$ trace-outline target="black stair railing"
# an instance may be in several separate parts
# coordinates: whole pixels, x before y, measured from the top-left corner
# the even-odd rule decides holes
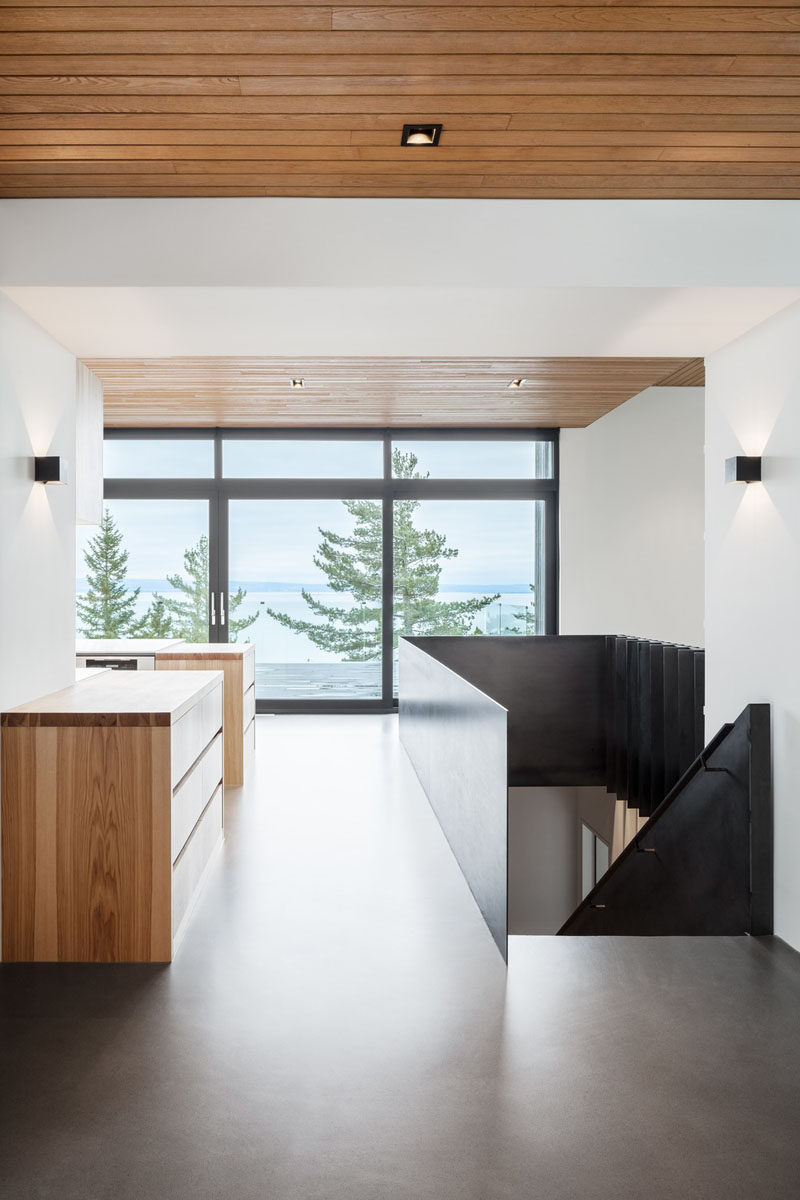
[[[664,798],[702,749],[704,716],[704,653],[701,649],[635,638],[609,636],[606,642],[606,788],[646,818]]]
[[[682,935],[771,934],[773,923],[773,831],[769,705],[748,705],[734,724],[724,726],[707,747],[694,757],[685,772],[590,893],[560,929],[559,934]],[[699,685],[695,661],[691,662],[694,689]],[[681,672],[681,654],[678,650],[677,671]]]

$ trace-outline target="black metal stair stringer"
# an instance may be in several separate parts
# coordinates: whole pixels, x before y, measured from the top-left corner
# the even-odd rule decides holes
[[[764,934],[772,932],[772,806],[769,704],[750,704],[732,725],[725,725],[691,765],[591,892],[558,932],[563,935],[619,934],[624,935],[699,935]]]

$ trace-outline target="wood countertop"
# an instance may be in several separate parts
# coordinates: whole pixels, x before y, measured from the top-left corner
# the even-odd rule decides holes
[[[0,715],[0,723],[4,726],[171,726],[203,697],[224,681],[222,671],[168,671],[124,672],[108,671],[80,681],[63,689],[14,708]]]
[[[185,642],[173,645],[166,649],[157,651],[156,657],[162,661],[173,659],[197,658],[220,659],[228,657],[243,657],[249,652],[255,653],[255,643],[191,643]]]
[[[123,639],[77,639],[76,644],[76,656],[124,656],[153,655],[158,652],[181,644],[179,639],[168,639],[127,638]]]

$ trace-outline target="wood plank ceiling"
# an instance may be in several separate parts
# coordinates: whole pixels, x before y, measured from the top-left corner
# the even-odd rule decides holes
[[[627,0],[530,0],[526,4],[376,1],[343,5],[324,0],[208,0],[199,4],[160,0],[142,6],[119,0],[0,0],[0,197],[286,195],[307,196],[800,198],[800,8],[796,0]],[[403,122],[443,121],[444,131],[439,147],[400,147]]]
[[[672,358],[539,358],[522,360],[379,358],[206,358],[84,359],[87,366],[103,381],[105,422],[109,427],[412,427],[583,427],[649,386],[703,386],[704,360]],[[303,380],[302,388],[292,388],[292,379]],[[509,386],[514,379],[523,379],[519,387]]]

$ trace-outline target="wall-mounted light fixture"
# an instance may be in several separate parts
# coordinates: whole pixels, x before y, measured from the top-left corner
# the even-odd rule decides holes
[[[507,385],[509,389],[519,389],[527,382],[525,378],[519,377],[511,380],[508,385]]]
[[[401,145],[406,146],[434,146],[438,145],[442,130],[442,124],[433,123],[431,124],[404,124],[402,128]]]
[[[68,465],[66,459],[60,456],[35,456],[34,461],[34,477],[36,482],[47,484],[66,484],[68,480]]]
[[[305,388],[305,382],[303,378],[293,378],[291,381],[291,388],[297,390]]]
[[[761,481],[762,475],[761,465],[762,461],[761,456],[738,456],[725,459],[725,483],[733,482],[746,483]]]

